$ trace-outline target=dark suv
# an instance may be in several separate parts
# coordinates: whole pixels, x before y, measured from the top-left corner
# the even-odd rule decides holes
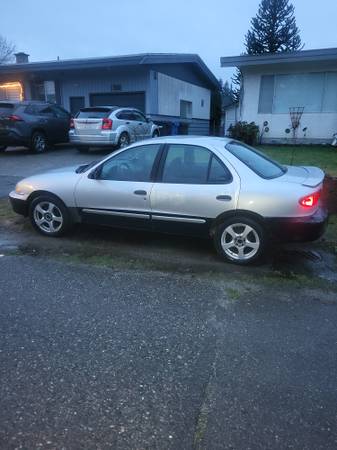
[[[29,101],[14,102],[4,101],[0,101],[0,151],[4,151],[7,146],[26,146],[36,153],[41,153],[47,150],[50,145],[68,141],[68,133],[70,122],[70,113],[57,105],[43,102]]]

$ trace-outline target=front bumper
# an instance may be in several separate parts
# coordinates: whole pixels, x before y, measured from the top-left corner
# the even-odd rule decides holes
[[[284,218],[267,218],[266,221],[274,238],[283,242],[307,242],[316,240],[324,234],[328,221],[328,213],[325,208],[321,207],[313,215],[306,217]]]
[[[28,216],[28,201],[14,191],[12,191],[9,195],[9,200],[11,204],[13,211],[18,214],[25,216]]]

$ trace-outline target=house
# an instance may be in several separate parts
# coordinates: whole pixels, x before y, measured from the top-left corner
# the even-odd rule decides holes
[[[263,132],[262,141],[266,143],[288,143],[292,142],[301,143],[332,143],[333,134],[337,132],[337,48],[331,48],[260,55],[245,55],[233,57],[221,57],[221,67],[237,67],[241,69],[243,77],[242,93],[238,115],[238,120],[250,122],[254,121]]]
[[[210,118],[210,108],[212,92],[218,89],[218,81],[198,55],[192,54],[144,54],[109,57],[50,61],[46,62],[30,62],[26,53],[21,52],[16,54],[16,64],[0,65],[0,100],[11,100],[24,99],[56,102],[75,114],[80,108],[89,106],[110,105],[137,107],[163,127],[164,134],[176,133],[204,135],[209,134]]]

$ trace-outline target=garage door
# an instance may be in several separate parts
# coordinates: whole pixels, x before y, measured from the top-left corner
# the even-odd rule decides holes
[[[112,106],[131,107],[136,108],[140,110],[145,113],[145,92],[132,92],[128,93],[104,93],[90,94],[90,106],[103,106],[107,105]]]

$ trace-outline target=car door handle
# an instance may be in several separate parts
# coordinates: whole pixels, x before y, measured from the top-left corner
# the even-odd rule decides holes
[[[143,122],[140,122],[139,125],[143,125]]]
[[[129,125],[131,123],[129,122],[125,122],[126,125]]]
[[[215,198],[218,200],[223,201],[231,201],[232,199],[233,198],[229,195],[219,195]]]
[[[135,193],[134,194],[138,195],[142,195],[143,196],[147,195],[147,192],[144,190],[137,190],[133,192]]]

